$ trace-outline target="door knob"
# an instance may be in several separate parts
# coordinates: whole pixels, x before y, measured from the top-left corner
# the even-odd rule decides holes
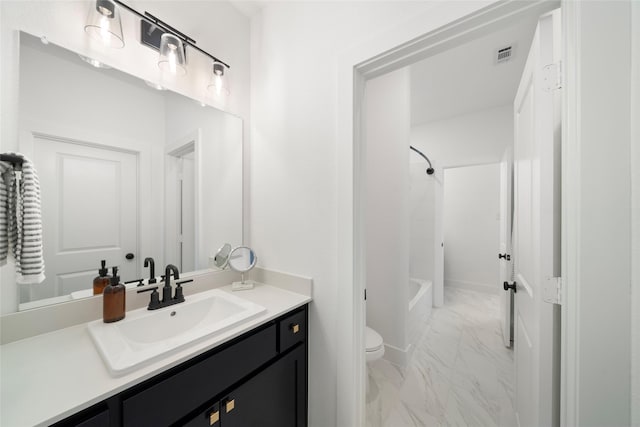
[[[503,284],[504,290],[507,291],[510,289],[512,289],[515,294],[517,291],[516,286],[516,282],[514,281],[513,283],[509,284],[509,282],[505,281]]]
[[[135,258],[135,255],[132,253],[127,253],[125,256],[125,257],[127,260],[131,260]]]
[[[500,259],[507,259],[505,260],[510,261],[510,255],[505,253],[506,254],[499,254],[498,257]]]

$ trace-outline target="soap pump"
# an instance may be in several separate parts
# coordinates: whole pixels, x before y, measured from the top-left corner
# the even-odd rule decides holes
[[[118,267],[113,267],[113,272],[110,284],[106,286],[103,292],[103,322],[108,323],[119,321],[125,317],[125,305],[126,287],[120,282],[120,278],[118,275]]]
[[[106,261],[101,259],[101,267],[99,270],[99,275],[94,278],[93,283],[93,295],[102,294],[106,286],[109,285],[111,277],[108,273],[108,269],[106,266]]]

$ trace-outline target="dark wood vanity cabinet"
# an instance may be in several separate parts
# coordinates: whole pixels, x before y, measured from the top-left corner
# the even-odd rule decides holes
[[[274,427],[303,427],[307,425],[307,330],[308,312],[306,306],[292,311],[229,342],[209,351],[60,422],[56,426],[105,427],[154,426]]]
[[[302,401],[299,396],[306,393],[305,362],[306,355],[304,346],[299,346],[258,373],[232,389],[219,400],[215,400],[193,416],[186,419],[181,425],[192,427],[245,427],[249,426],[270,427],[293,427],[306,425],[306,401]]]

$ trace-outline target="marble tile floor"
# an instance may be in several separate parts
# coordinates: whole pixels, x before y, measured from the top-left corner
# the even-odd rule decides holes
[[[500,326],[499,296],[457,288],[445,288],[443,308],[435,308],[417,344],[409,365],[404,370],[383,359],[371,363],[369,367],[370,388],[367,397],[367,427],[444,426],[517,426],[514,411],[514,372],[513,351],[504,347]]]

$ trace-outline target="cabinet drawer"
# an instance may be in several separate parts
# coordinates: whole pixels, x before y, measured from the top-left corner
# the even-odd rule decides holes
[[[277,355],[276,346],[276,325],[272,325],[186,368],[130,397],[124,397],[122,406],[124,426],[155,426],[168,425],[178,421],[181,417],[195,409]]]
[[[306,340],[307,331],[306,318],[306,311],[304,309],[300,311],[284,318],[279,323],[279,351],[283,352],[299,342]]]

